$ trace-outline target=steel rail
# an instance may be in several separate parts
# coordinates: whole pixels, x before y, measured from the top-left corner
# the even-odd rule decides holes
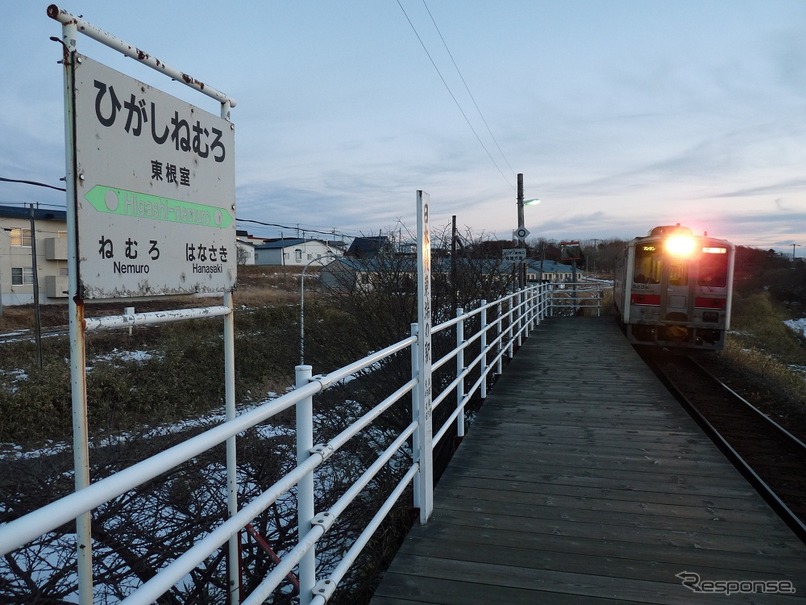
[[[725,455],[800,539],[806,544],[806,524],[786,503],[708,418],[698,408],[696,402],[686,395],[656,362],[650,361],[650,366],[683,406]],[[804,459],[806,459],[806,444],[763,413],[699,364],[689,356],[685,358],[694,367],[724,390],[745,409],[753,413],[775,431],[784,436],[804,451]]]

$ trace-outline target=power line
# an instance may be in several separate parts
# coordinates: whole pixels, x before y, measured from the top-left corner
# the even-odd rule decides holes
[[[438,74],[446,89],[478,141],[495,167],[509,186],[514,188],[512,182],[508,180],[477,132],[448,84],[442,74],[413,23],[399,0],[397,0],[398,5],[403,13],[435,70]]]
[[[515,171],[507,159],[496,138],[492,132],[468,85],[451,52],[425,0],[423,0],[424,6],[452,62],[454,67],[475,107],[491,138],[495,144],[502,158],[514,175]]]
[[[27,184],[31,185],[44,187],[60,191],[66,191],[66,189],[62,187],[58,187],[44,183],[39,182],[35,181],[16,179],[12,179],[3,177],[0,177],[0,181],[7,182]]]
[[[316,233],[329,236],[337,236],[342,237],[355,238],[356,236],[334,230],[328,231],[321,230],[310,228],[305,228],[298,226],[293,226],[267,222],[251,219],[245,219],[236,217],[236,221],[242,223],[247,223],[270,227],[295,231],[302,231],[306,233]]]

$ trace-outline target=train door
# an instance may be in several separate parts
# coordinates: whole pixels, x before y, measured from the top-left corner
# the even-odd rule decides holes
[[[689,258],[667,254],[665,260],[661,281],[660,312],[661,318],[667,322],[688,322],[691,315],[689,289]],[[688,329],[684,326],[669,325],[665,328],[664,340],[675,340],[680,341],[685,340],[688,334]]]
[[[693,310],[693,302],[691,294],[692,266],[690,252],[679,252],[668,248],[664,251],[663,268],[661,276],[660,301],[660,318],[666,324],[659,336],[659,340],[682,342],[688,339],[689,331],[685,324],[691,321]],[[682,325],[673,325],[678,321]]]

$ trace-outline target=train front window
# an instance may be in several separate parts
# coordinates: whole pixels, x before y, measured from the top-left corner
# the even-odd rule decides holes
[[[718,287],[724,287],[727,285],[728,269],[728,256],[726,248],[716,247],[708,247],[702,249],[702,253],[700,259],[698,282],[699,286]]]
[[[634,283],[660,284],[662,266],[662,252],[659,248],[652,244],[644,244],[635,246],[635,265],[633,279]]]
[[[688,259],[680,258],[674,258],[670,260],[669,269],[669,285],[678,286],[684,286],[688,284],[688,272],[689,264]]]

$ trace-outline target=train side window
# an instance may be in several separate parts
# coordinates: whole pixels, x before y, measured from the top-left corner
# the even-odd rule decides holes
[[[635,246],[635,263],[633,279],[633,283],[641,283],[656,284],[660,283],[661,270],[662,270],[661,260],[662,256],[655,246],[647,244]]]
[[[702,286],[717,287],[724,287],[727,285],[728,263],[727,253],[704,253],[701,255],[698,280],[698,285]]]

